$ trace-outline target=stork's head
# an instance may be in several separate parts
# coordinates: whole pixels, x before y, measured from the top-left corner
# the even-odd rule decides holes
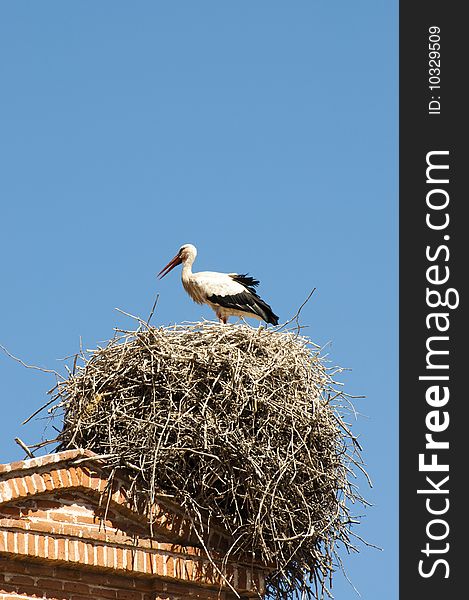
[[[197,251],[194,245],[190,244],[184,244],[179,250],[175,257],[158,273],[158,277],[161,279],[170,272],[173,268],[182,263],[186,263],[188,260],[192,264],[197,254]]]
[[[181,246],[179,250],[178,255],[183,263],[188,259],[194,260],[195,259],[197,254],[197,250],[195,246],[191,244],[188,243]]]

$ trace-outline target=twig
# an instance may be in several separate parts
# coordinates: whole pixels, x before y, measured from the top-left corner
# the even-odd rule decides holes
[[[113,458],[117,457],[116,456],[115,454],[101,454],[103,455],[87,456],[83,457],[72,461],[71,464],[75,465],[82,464],[82,463],[95,461],[106,460]]]
[[[38,450],[38,449],[56,442],[60,439],[58,438],[54,438],[56,439],[50,439],[36,444],[32,444],[27,447],[32,448],[34,448],[34,450]]]
[[[49,406],[54,402],[55,402],[57,398],[55,397],[43,405],[22,422],[22,425],[25,425],[27,423],[44,409]]]
[[[156,307],[159,300],[159,294],[157,294],[153,305],[149,316],[146,322],[146,325],[149,326],[150,322],[151,319],[154,313]]]
[[[26,453],[30,458],[34,458],[34,454],[30,451],[28,447],[20,438],[16,437],[14,440]]]
[[[316,290],[316,287],[312,289],[312,290],[309,294],[305,300],[301,305],[294,316],[279,327],[277,331],[283,330],[282,329],[294,321],[296,321],[297,325],[297,331],[299,332],[301,328],[299,322],[299,316],[302,310],[307,303],[310,299]]]
[[[37,370],[45,373],[49,373],[53,374],[60,379],[65,380],[65,378],[56,371],[54,370],[47,369],[33,365],[29,365],[19,358],[10,353],[4,346],[0,344],[0,348],[11,358],[16,361],[23,366],[29,369]]]
[[[126,316],[131,318],[135,320],[140,323],[144,323],[141,318],[125,311],[116,307],[115,310]]]

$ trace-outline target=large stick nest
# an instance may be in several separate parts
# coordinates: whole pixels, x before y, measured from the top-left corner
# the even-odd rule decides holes
[[[200,540],[205,539],[211,521],[221,525],[233,540],[229,555],[248,555],[272,567],[267,590],[276,598],[289,598],[302,589],[313,597],[326,587],[338,563],[337,546],[356,550],[351,541],[351,502],[365,503],[352,481],[356,468],[362,470],[358,444],[344,420],[347,395],[337,391],[333,378],[337,370],[327,368],[318,348],[297,332],[205,322],[171,327],[141,327],[135,332],[122,331],[104,347],[88,353],[67,380],[60,382],[55,390],[64,414],[59,449],[83,447],[106,456],[107,464],[134,479],[136,499],[149,505],[162,494],[172,496],[191,517]]]

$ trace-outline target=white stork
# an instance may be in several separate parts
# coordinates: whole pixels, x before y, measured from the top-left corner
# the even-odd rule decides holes
[[[226,324],[230,316],[247,317],[252,317],[274,325],[278,325],[278,317],[273,312],[270,306],[259,297],[255,289],[259,282],[246,274],[240,274],[232,273],[228,274],[208,271],[195,273],[192,272],[192,266],[197,254],[195,246],[191,244],[184,244],[173,259],[158,273],[160,279],[169,273],[173,268],[182,263],[182,283],[185,290],[196,303],[201,304],[205,303],[213,309],[221,322]]]

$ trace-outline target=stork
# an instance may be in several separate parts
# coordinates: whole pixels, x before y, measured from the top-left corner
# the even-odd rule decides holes
[[[192,273],[192,266],[197,255],[197,248],[191,244],[184,244],[173,259],[157,274],[160,279],[169,273],[177,265],[182,264],[182,283],[185,290],[194,301],[199,304],[205,303],[213,309],[221,323],[226,324],[230,316],[247,317],[252,317],[274,325],[278,325],[278,316],[274,314],[270,306],[260,298],[255,289],[258,285],[259,281],[245,274],[211,272],[211,271]]]

